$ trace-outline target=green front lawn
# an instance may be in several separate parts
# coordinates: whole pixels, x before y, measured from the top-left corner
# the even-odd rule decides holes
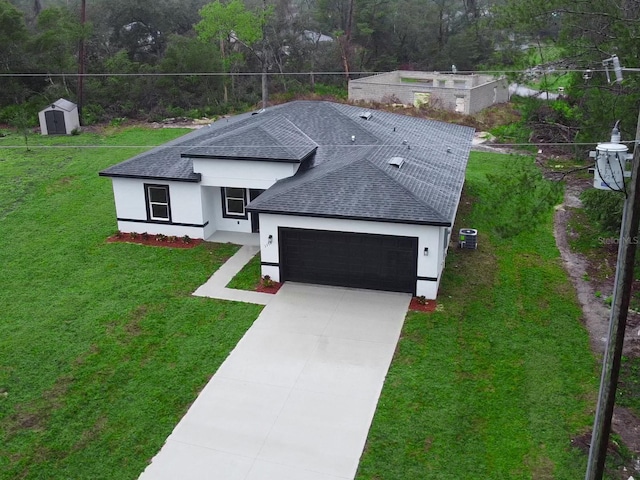
[[[140,147],[160,144],[185,131],[129,129],[98,136],[32,138],[31,145],[95,144],[101,148],[2,149],[8,144],[21,145],[20,136],[0,140],[0,478],[136,479],[201,389],[259,313],[260,306],[190,297],[190,293],[238,248],[231,245],[203,245],[187,250],[104,242],[116,230],[110,180],[96,176],[99,170],[141,151]],[[490,226],[476,219],[468,204],[463,203],[460,224],[481,229],[479,251],[451,251],[439,298],[442,312],[409,315],[382,395],[358,475],[359,479],[536,478],[581,478],[586,457],[570,447],[570,438],[589,428],[597,375],[573,291],[562,269],[551,233],[551,217],[533,230],[506,241],[487,234]],[[473,153],[467,180],[471,189],[512,157]]]
[[[260,306],[190,297],[190,293],[238,249],[231,245],[206,245],[184,250],[104,242],[116,228],[110,180],[96,176],[99,170],[139,152],[140,148],[112,148],[118,145],[158,145],[185,131],[133,129],[102,136],[86,134],[75,137],[34,138],[31,143],[58,145],[62,143],[101,145],[105,148],[34,148],[30,151],[0,148],[0,264],[0,447],[0,479],[55,479],[135,479],[160,447],[195,397],[260,312]],[[0,139],[1,148],[12,142],[20,146],[20,138]]]
[[[591,428],[596,394],[597,372],[573,289],[562,267],[553,237],[551,211],[543,225],[508,239],[501,239],[489,234],[492,225],[480,221],[472,209],[463,201],[457,227],[479,228],[479,249],[475,251],[450,250],[438,301],[440,310],[433,313],[410,313],[407,317],[398,347],[384,387],[357,476],[359,480],[428,479],[575,479],[584,477],[586,456],[571,446],[571,438]],[[467,188],[476,192],[485,174],[496,171],[503,162],[523,161],[514,157],[472,153]]]
[[[227,285],[228,288],[253,291],[259,285],[261,277],[261,256],[258,252],[234,277]]]

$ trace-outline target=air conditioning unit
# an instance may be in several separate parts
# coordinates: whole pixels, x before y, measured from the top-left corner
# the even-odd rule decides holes
[[[478,231],[475,229],[464,228],[459,230],[459,247],[466,249],[477,249],[477,237]]]

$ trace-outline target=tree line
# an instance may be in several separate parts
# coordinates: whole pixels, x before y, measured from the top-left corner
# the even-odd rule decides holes
[[[455,67],[460,72],[485,69],[526,70],[533,61],[543,63],[560,57],[574,72],[568,74],[565,105],[554,109],[555,121],[574,130],[573,138],[588,138],[607,130],[614,117],[622,119],[623,128],[636,129],[633,113],[638,107],[638,74],[626,73],[623,83],[609,83],[602,71],[602,60],[615,54],[625,66],[638,66],[640,2],[630,0],[338,0],[155,0],[0,0],[0,123],[26,110],[32,113],[61,96],[81,103],[84,123],[122,117],[158,118],[181,115],[213,115],[258,104],[268,94],[292,95],[312,91],[344,91],[347,80],[361,73],[400,69],[449,71]],[[81,59],[85,76],[80,99],[78,75]],[[553,45],[554,59],[547,56],[549,45]],[[589,80],[582,70],[593,70]],[[85,22],[80,13],[85,5]]]

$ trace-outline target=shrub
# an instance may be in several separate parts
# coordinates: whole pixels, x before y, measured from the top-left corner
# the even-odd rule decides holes
[[[105,116],[105,112],[104,108],[100,105],[96,104],[88,104],[83,107],[82,112],[82,125],[92,125],[104,120]]]
[[[115,127],[119,127],[123,125],[126,121],[127,120],[126,117],[116,117],[118,118],[113,118],[110,122],[110,126]]]
[[[38,125],[38,110],[34,108],[31,104],[25,103],[21,104],[14,104],[5,106],[0,109],[0,123],[4,123],[16,126],[15,123],[18,118],[22,120],[25,128],[31,128]]]
[[[490,129],[490,133],[494,135],[499,143],[527,143],[533,130],[522,123],[524,122],[515,122],[504,125],[500,125]]]
[[[320,96],[334,97],[338,99],[346,100],[348,96],[348,92],[346,88],[340,86],[336,86],[320,83],[316,83],[314,93]]]
[[[182,238],[183,243],[187,244],[191,243],[191,239],[188,235],[184,235]]]
[[[624,196],[620,193],[593,188],[583,191],[580,197],[582,201],[585,212],[591,221],[593,221],[604,233],[617,234],[620,229],[624,204]]]
[[[545,180],[538,169],[532,161],[522,161],[521,157],[513,156],[513,160],[499,174],[487,175],[488,183],[485,187],[482,195],[483,201],[478,207],[479,213],[492,228],[497,235],[504,238],[512,237],[539,224],[552,207],[561,201],[562,195],[562,184]]]
[[[262,285],[265,287],[270,287],[274,286],[274,282],[269,275],[264,275],[262,278]]]

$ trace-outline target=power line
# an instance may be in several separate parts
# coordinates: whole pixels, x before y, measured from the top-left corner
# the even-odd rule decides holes
[[[80,73],[76,72],[60,73],[44,73],[40,72],[30,73],[1,73],[0,77],[42,77],[46,78],[55,77],[157,77],[172,76],[176,77],[187,76],[217,77],[222,76],[262,76],[263,72],[151,72],[129,73]],[[516,70],[494,69],[492,70],[469,70],[463,71],[459,70],[454,74],[484,74],[489,75],[502,74],[535,73],[534,69]],[[266,72],[270,76],[296,76],[319,75],[334,75],[345,76],[345,71],[310,71],[306,72]],[[570,69],[560,69],[546,70],[546,74],[583,73],[588,70],[592,73],[607,72],[605,68],[598,69],[588,68],[572,68]],[[388,71],[378,72],[362,72],[350,72],[350,75],[363,75],[370,76],[388,73]],[[453,71],[420,71],[420,73],[454,75]],[[640,72],[640,68],[623,68],[622,71]],[[544,69],[540,69],[541,74]]]
[[[168,149],[180,149],[196,147],[205,148],[195,144],[171,145],[160,144],[152,145],[103,145],[95,144],[75,145],[71,144],[65,145],[35,145],[30,143],[28,148],[49,149],[67,149],[71,148],[80,149],[84,148],[91,149],[101,148],[114,149],[148,149],[162,147]],[[483,143],[474,146],[488,146],[498,149],[502,147],[535,147],[539,148],[547,146],[561,147],[578,146],[585,146],[594,147],[598,142],[556,142],[554,143],[511,143],[487,144]],[[363,144],[359,145],[345,144],[329,144],[322,147],[362,148],[389,147],[402,147],[407,148],[407,145],[401,144]],[[245,145],[234,145],[234,148],[255,148],[266,149],[273,148],[281,149],[281,146],[267,145],[247,144]],[[427,148],[448,146],[441,143],[416,143],[410,144],[410,148]],[[0,149],[24,149],[26,145],[0,145]],[[620,144],[636,144],[636,141],[621,141]],[[211,148],[221,148],[221,146],[212,145]]]

